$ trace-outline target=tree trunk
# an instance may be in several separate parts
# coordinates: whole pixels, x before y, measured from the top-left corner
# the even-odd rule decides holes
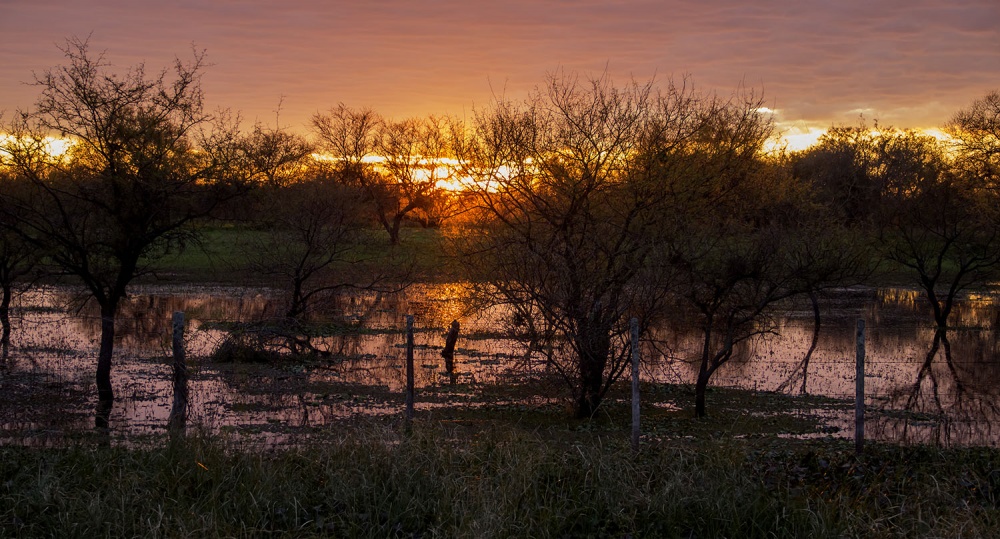
[[[390,244],[394,246],[400,244],[400,230],[404,214],[397,214],[394,218],[392,222],[391,229],[389,229],[390,240]]]
[[[601,403],[601,387],[603,380],[603,369],[599,370],[593,363],[588,362],[580,365],[580,396],[576,404],[576,417],[579,419],[585,419],[593,417]]]
[[[446,337],[446,342],[441,354],[445,361],[445,366],[446,370],[449,375],[452,385],[456,382],[454,363],[454,354],[460,329],[460,325],[457,320],[453,320],[450,325],[450,329]]]
[[[710,372],[704,364],[700,371],[696,382],[695,411],[695,416],[699,418],[705,417],[706,413],[706,396],[707,388],[710,377]]]
[[[300,316],[305,313],[306,307],[303,297],[303,285],[304,279],[297,275],[292,278],[293,285],[290,304],[286,312],[286,318],[294,320],[298,320]]]
[[[710,314],[706,314],[706,322],[703,328],[703,348],[698,377],[696,381],[696,401],[695,416],[699,418],[705,416],[706,412],[706,407],[705,396],[711,373],[709,369],[709,361],[712,338],[712,321],[714,317]]]
[[[594,328],[590,328],[577,337],[577,349],[579,356],[580,385],[575,413],[577,418],[590,418],[595,414],[602,400],[604,383],[604,373],[610,348],[610,330],[604,331]]]
[[[9,283],[5,283],[2,287],[2,299],[0,299],[0,325],[2,325],[2,336],[0,336],[0,364],[6,364],[9,356],[10,339],[12,330],[10,321],[9,312],[13,291],[12,287]]]
[[[943,307],[934,288],[935,282],[925,280],[924,287],[927,294],[927,298],[932,308],[934,318],[938,328],[943,328],[947,326],[947,319],[950,312],[950,306]]]
[[[114,347],[115,331],[115,322],[118,300],[111,300],[101,306],[101,341],[96,376],[96,382],[98,390],[99,401],[110,404],[115,400],[110,378],[112,356]]]
[[[810,290],[808,294],[813,308],[814,320],[814,325],[811,343],[809,348],[802,362],[802,382],[800,390],[801,394],[807,394],[807,383],[809,362],[817,346],[821,328],[821,313],[817,296],[815,291]]]

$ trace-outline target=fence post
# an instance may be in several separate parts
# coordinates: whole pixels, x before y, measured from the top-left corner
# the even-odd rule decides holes
[[[453,320],[446,337],[446,342],[441,354],[445,361],[445,367],[452,384],[456,383],[456,378],[454,366],[454,358],[455,348],[460,329],[460,324],[457,320]]]
[[[638,319],[633,317],[630,321],[631,337],[631,345],[632,363],[631,367],[632,381],[632,424],[631,443],[633,451],[639,451],[640,433],[640,401],[639,378],[639,332]]]
[[[413,315],[406,315],[406,384],[405,407],[405,419],[409,422],[413,419],[414,415],[414,331],[413,327],[414,323],[414,319]]]
[[[188,378],[183,337],[184,329],[184,313],[179,311],[173,313],[172,320],[173,337],[172,341],[173,357],[173,405],[168,420],[168,428],[172,434],[176,433],[183,434],[186,425],[188,396]]]
[[[865,390],[864,386],[865,368],[865,323],[864,319],[858,319],[856,331],[856,391],[855,414],[855,449],[857,454],[861,454],[863,451],[865,431]]]

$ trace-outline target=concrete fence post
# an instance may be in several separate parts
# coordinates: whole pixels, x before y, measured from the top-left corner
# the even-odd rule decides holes
[[[855,414],[855,447],[856,453],[860,454],[863,452],[865,432],[865,329],[865,323],[864,319],[858,319],[856,329],[856,391]]]
[[[631,443],[633,451],[639,451],[640,433],[640,399],[639,376],[639,326],[637,317],[630,320],[631,354],[632,402],[632,422]]]
[[[179,311],[173,313],[172,320],[173,381],[173,402],[168,421],[168,428],[171,433],[183,434],[186,425],[188,401],[188,374],[184,344],[184,313]]]
[[[406,315],[406,383],[405,406],[405,418],[408,423],[414,418],[414,319],[413,315]]]

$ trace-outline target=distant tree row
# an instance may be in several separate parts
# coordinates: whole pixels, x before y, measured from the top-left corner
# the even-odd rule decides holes
[[[695,413],[704,415],[710,378],[756,336],[776,330],[772,317],[783,301],[798,295],[812,300],[818,336],[821,319],[816,295],[826,288],[860,283],[877,274],[903,278],[924,290],[936,324],[943,328],[960,293],[996,277],[1000,258],[1000,95],[992,93],[959,112],[947,127],[954,139],[944,142],[919,133],[863,124],[833,128],[811,149],[794,154],[764,151],[775,128],[759,94],[741,89],[728,98],[696,92],[686,81],[616,84],[606,76],[589,79],[558,73],[521,103],[502,99],[476,111],[467,122],[435,117],[397,121],[341,104],[313,118],[315,142],[281,128],[257,124],[245,133],[231,115],[204,111],[200,83],[203,54],[150,77],[141,65],[118,75],[83,42],[70,40],[64,51],[68,63],[37,76],[38,103],[5,123],[0,156],[0,281],[4,355],[9,345],[9,306],[14,284],[25,279],[37,263],[81,282],[101,308],[102,332],[96,379],[102,404],[114,399],[110,378],[117,312],[131,282],[164,256],[193,243],[203,219],[236,218],[259,231],[246,254],[254,270],[284,284],[288,298],[280,335],[293,353],[314,353],[308,326],[315,303],[340,288],[393,281],[387,272],[351,271],[374,225],[395,245],[407,219],[432,228],[463,214],[455,245],[465,275],[485,302],[509,306],[508,326],[567,381],[578,417],[592,416],[628,362],[628,319],[639,318],[645,340],[656,341],[671,324],[692,324],[700,330]],[[47,145],[52,135],[73,141],[64,154],[54,155]]]

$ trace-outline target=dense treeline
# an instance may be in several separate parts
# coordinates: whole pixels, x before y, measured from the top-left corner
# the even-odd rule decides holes
[[[705,393],[714,372],[741,353],[747,340],[774,329],[770,316],[783,300],[800,295],[814,300],[821,289],[891,276],[923,288],[936,325],[944,329],[959,293],[996,277],[1000,263],[1000,93],[987,94],[944,126],[953,138],[943,141],[917,132],[863,124],[831,128],[811,149],[796,153],[764,150],[776,128],[759,94],[742,89],[727,98],[697,92],[685,81],[615,83],[606,76],[589,79],[556,73],[523,102],[497,100],[463,122],[442,116],[396,121],[341,104],[315,116],[308,137],[259,123],[244,131],[231,114],[204,111],[200,83],[203,55],[151,77],[139,66],[113,77],[103,56],[90,53],[85,42],[69,41],[65,50],[67,64],[38,75],[39,102],[3,125],[0,207],[0,318],[5,358],[11,334],[7,311],[16,284],[39,272],[77,278],[100,306],[103,326],[96,381],[102,403],[114,400],[110,377],[117,311],[133,279],[150,271],[158,259],[196,243],[200,222],[226,220],[259,232],[243,248],[253,270],[287,289],[287,310],[268,329],[268,338],[296,354],[321,353],[310,340],[314,311],[345,287],[392,289],[416,278],[408,261],[362,248],[373,240],[399,245],[403,226],[457,228],[452,245],[465,278],[474,284],[480,300],[510,307],[509,327],[567,381],[578,417],[591,416],[627,364],[629,318],[639,318],[645,339],[672,323],[695,324],[701,335],[695,410],[705,414]],[[64,153],[50,151],[52,135],[72,141]],[[554,342],[565,344],[568,354],[554,353]]]

